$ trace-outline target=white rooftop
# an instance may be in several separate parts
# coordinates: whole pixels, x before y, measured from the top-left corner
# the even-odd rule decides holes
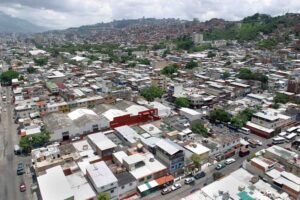
[[[99,149],[103,151],[103,150],[112,149],[110,148],[115,148],[117,145],[111,141],[108,137],[103,134],[103,133],[100,132],[98,133],[88,135],[88,137],[92,143],[94,143]]]
[[[193,144],[186,145],[185,148],[198,155],[201,155],[205,153],[210,152],[210,149],[206,147],[201,144],[197,143],[193,143]]]
[[[171,144],[164,139],[159,140],[156,144],[156,146],[168,153],[169,155],[173,155],[179,151],[179,149],[175,146]]]
[[[46,170],[46,174],[37,177],[37,179],[41,195],[43,200],[63,200],[72,198],[74,195],[69,183],[66,177],[63,172],[63,170],[61,166],[57,166]]]
[[[71,120],[75,120],[85,115],[92,115],[97,116],[97,114],[93,111],[89,109],[81,108],[79,109],[77,109],[69,113],[68,112],[68,116]]]
[[[117,182],[118,181],[117,179],[108,167],[104,161],[103,161],[88,165],[86,168],[87,172],[91,178],[94,184],[97,188],[101,188],[103,186],[109,185]]]

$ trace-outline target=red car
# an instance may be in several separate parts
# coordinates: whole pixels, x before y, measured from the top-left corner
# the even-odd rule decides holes
[[[26,187],[25,183],[21,183],[19,187],[20,191],[21,192],[25,192],[26,191]]]

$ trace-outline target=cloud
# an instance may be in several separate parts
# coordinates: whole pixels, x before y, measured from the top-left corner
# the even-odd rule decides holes
[[[300,0],[288,0],[284,1],[280,0],[1,0],[0,5],[0,11],[15,17],[23,18],[35,24],[55,28],[64,28],[110,21],[117,19],[129,19],[145,17],[168,18],[173,18],[190,19],[197,18],[202,21],[208,20],[215,17],[230,20],[238,20],[258,12],[273,15],[280,15],[289,12],[300,12]]]

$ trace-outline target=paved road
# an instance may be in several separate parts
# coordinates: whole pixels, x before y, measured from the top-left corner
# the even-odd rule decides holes
[[[11,98],[10,96],[12,92],[10,87],[2,87],[1,91],[3,90],[5,95],[7,98],[7,102],[2,102],[2,94],[1,97],[1,105],[2,109],[0,127],[0,200],[25,200],[29,199],[27,196],[28,192],[22,194],[19,190],[19,184],[26,179],[26,175],[20,176],[16,176],[16,165],[21,161],[28,159],[29,158],[18,157],[14,155],[14,145],[18,143],[18,136],[16,132],[16,126],[13,121],[12,117],[13,113],[11,103]],[[28,186],[27,184],[27,191],[29,191]]]

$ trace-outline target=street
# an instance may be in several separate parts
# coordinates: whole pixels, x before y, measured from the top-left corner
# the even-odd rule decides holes
[[[18,136],[16,130],[17,126],[13,123],[13,108],[11,105],[11,87],[1,87],[1,93],[3,89],[4,94],[7,98],[6,102],[2,102],[2,94],[1,97],[1,111],[0,134],[0,171],[1,175],[0,182],[0,200],[24,200],[31,199],[28,196],[30,189],[30,185],[26,184],[27,190],[26,192],[22,193],[19,190],[19,186],[21,182],[26,180],[25,176],[29,176],[26,173],[21,176],[17,176],[16,171],[16,167],[19,162],[23,162],[25,165],[25,161],[29,162],[27,157],[20,157],[14,155],[14,145],[18,143]],[[29,168],[25,167],[25,171],[27,172]]]

